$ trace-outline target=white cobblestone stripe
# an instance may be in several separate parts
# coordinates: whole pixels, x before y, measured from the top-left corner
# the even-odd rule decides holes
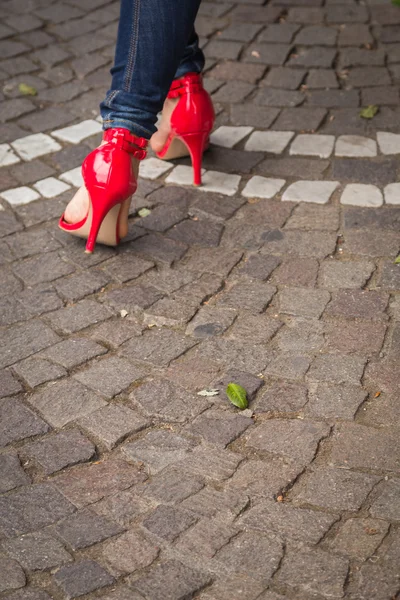
[[[329,135],[299,134],[292,143],[289,152],[290,155],[296,155],[313,156],[321,158],[329,158],[332,154],[335,143],[335,136]]]
[[[286,181],[282,179],[277,179],[267,178],[259,176],[253,176],[247,183],[245,187],[242,192],[242,195],[247,198],[253,198],[270,199],[277,195],[283,187],[285,185]]]
[[[152,157],[142,160],[139,167],[139,176],[145,179],[154,180],[164,174],[168,171],[174,167],[173,163],[165,161]]]
[[[61,145],[48,135],[39,133],[20,138],[10,144],[13,148],[22,159],[29,161],[47,154],[58,151],[62,149]]]
[[[0,144],[0,167],[5,166],[9,166],[20,162],[20,158],[14,152],[9,144]]]
[[[384,189],[384,196],[386,204],[399,205],[400,205],[400,183],[394,183],[387,185]]]
[[[56,197],[58,195],[72,188],[71,186],[53,177],[49,177],[39,181],[35,184],[33,186],[43,197],[48,198]]]
[[[197,188],[199,191],[219,193],[229,196],[233,196],[238,191],[241,178],[239,175],[232,175],[214,171],[206,171],[202,179],[203,185]]]
[[[377,156],[377,145],[374,140],[362,136],[352,135],[342,135],[337,140],[335,150],[336,156],[345,157],[373,157]]]
[[[385,155],[400,154],[400,135],[388,132],[377,132],[377,139],[379,146],[380,151]]]
[[[183,165],[178,165],[169,173],[164,182],[171,184],[189,186],[187,185],[192,185],[193,181],[193,171],[192,167]],[[202,168],[202,177],[206,171]]]
[[[228,148],[232,148],[251,133],[254,128],[252,127],[240,126],[236,127],[226,126],[221,126],[212,133],[210,137],[210,141],[215,145]]]
[[[102,131],[102,127],[100,123],[95,120],[85,120],[75,125],[60,129],[52,132],[52,136],[62,141],[67,142],[74,144],[78,144],[85,139],[93,135]]]
[[[400,154],[400,135],[388,132],[377,132],[377,141],[364,136],[352,135],[341,135],[336,139],[334,135],[312,134],[299,134],[295,137],[294,131],[261,131],[245,126],[221,126],[211,134],[211,143],[227,148],[232,148],[245,139],[245,150],[265,152],[278,155],[286,152],[291,156],[307,156],[326,159],[332,156],[333,150],[336,156],[351,158],[374,158],[380,151],[383,155]],[[28,161],[63,149],[54,137],[66,144],[77,144],[101,131],[101,118],[88,119],[52,132],[48,135],[43,133],[29,135],[9,143],[0,145],[0,168]],[[41,197],[52,198],[68,190],[70,186],[79,187],[83,184],[80,166],[58,175],[34,182],[31,187],[23,186],[4,190],[0,197],[11,205],[27,204]],[[347,185],[341,197],[341,203],[369,207],[383,206],[384,201],[388,204],[399,204],[399,184],[394,182],[386,186],[384,193],[374,186],[356,183]],[[165,184],[192,185],[193,174],[192,167],[174,164],[151,156],[140,163],[140,178],[155,180],[170,172],[165,179]],[[294,181],[281,197],[284,201],[326,204],[340,183],[328,181]],[[200,190],[231,196],[238,192],[241,175],[231,175],[217,171],[203,171],[203,185]],[[256,175],[250,178],[241,193],[245,198],[275,198],[287,182],[282,179],[268,178]]]
[[[61,174],[59,177],[61,180],[66,182],[70,184],[75,187],[81,187],[83,184],[83,180],[82,176],[81,167],[77,167],[73,169],[72,169]]]
[[[0,193],[0,197],[7,201],[10,205],[15,206],[26,204],[31,202],[40,198],[40,195],[35,191],[30,188],[25,186],[19,187],[7,190]]]
[[[282,197],[282,201],[303,202],[309,202],[319,204],[326,204],[330,199],[333,193],[338,187],[340,184],[336,181],[298,181],[289,186]]]
[[[285,149],[295,134],[293,131],[256,131],[251,134],[245,145],[245,150],[252,151],[260,151],[269,152],[275,154],[281,154]]]
[[[378,207],[383,205],[383,196],[381,191],[376,186],[367,184],[348,184],[345,188],[341,197],[341,203],[349,205],[367,207]]]

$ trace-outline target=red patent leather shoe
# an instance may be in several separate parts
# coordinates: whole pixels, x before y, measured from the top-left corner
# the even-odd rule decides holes
[[[97,241],[106,245],[115,246],[120,242],[119,225],[122,203],[128,202],[137,189],[137,182],[131,160],[132,156],[140,160],[146,157],[147,140],[143,138],[138,138],[125,129],[119,128],[105,130],[103,138],[105,143],[91,152],[84,161],[82,167],[83,180],[90,197],[88,214],[82,221],[73,224],[67,223],[62,214],[59,224],[60,228],[74,235],[87,239],[86,252],[92,253]]]
[[[208,146],[210,133],[214,125],[215,115],[211,99],[208,93],[203,87],[201,74],[195,73],[188,73],[184,77],[174,80],[167,97],[180,99],[171,116],[171,131],[163,149],[157,153],[158,157],[167,160],[189,155],[190,153],[194,174],[194,185],[201,185],[201,165],[203,152]]]

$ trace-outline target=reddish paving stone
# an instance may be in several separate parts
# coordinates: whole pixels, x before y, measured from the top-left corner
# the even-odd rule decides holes
[[[97,464],[84,467],[79,467],[73,470],[65,472],[53,480],[57,488],[73,503],[80,508],[97,501],[105,497],[145,480],[148,477],[136,466],[131,465],[121,459],[110,460],[98,462]]]
[[[332,300],[328,306],[325,313],[327,316],[344,317],[349,319],[354,318],[361,318],[375,320],[382,320],[386,319],[385,311],[388,304],[389,295],[383,292],[379,292],[374,290],[341,290],[333,294]]]
[[[361,469],[365,468],[376,471],[393,472],[400,472],[399,438],[397,428],[393,428],[382,430],[351,423],[338,424],[330,443],[330,461],[334,466]]]

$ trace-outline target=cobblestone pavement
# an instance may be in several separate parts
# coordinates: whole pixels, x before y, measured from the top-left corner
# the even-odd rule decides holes
[[[80,180],[80,162],[100,138],[97,106],[107,87],[118,18],[118,3],[107,0],[2,0],[0,32],[0,257],[1,261],[0,430],[0,600],[67,600],[82,596],[107,600],[308,600],[312,599],[389,600],[400,597],[400,438],[399,433],[400,267],[393,263],[399,249],[400,59],[400,9],[386,1],[304,0],[242,0],[203,2],[197,24],[208,57],[206,83],[219,112],[212,146],[205,159],[205,186],[197,191],[188,186],[188,162],[163,163],[152,157],[142,164],[140,187],[132,209],[129,238],[116,250],[100,246],[92,256],[83,254],[83,242],[58,231],[56,220]],[[228,402],[224,389],[232,380],[247,388],[251,409],[242,413]],[[368,105],[380,106],[372,121],[359,117],[360,109]],[[24,95],[20,83],[36,88],[37,96]],[[219,389],[217,396],[197,395],[203,389]]]

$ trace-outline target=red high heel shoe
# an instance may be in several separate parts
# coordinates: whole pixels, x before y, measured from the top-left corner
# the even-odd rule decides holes
[[[92,151],[85,159],[82,166],[82,173],[84,182],[90,197],[90,201],[88,213],[82,221],[74,224],[67,223],[64,219],[64,214],[60,217],[59,227],[72,234],[87,239],[86,252],[92,253],[97,241],[106,245],[115,246],[120,242],[119,225],[122,203],[128,202],[137,189],[137,181],[133,170],[131,156],[141,160],[146,157],[146,148],[148,140],[136,137],[127,130],[119,128],[105,130],[103,139],[106,143]]]
[[[201,185],[201,165],[203,152],[208,147],[209,135],[214,125],[215,115],[211,99],[207,91],[203,88],[201,75],[197,73],[189,73],[173,82],[167,97],[180,99],[171,116],[171,131],[165,146],[157,155],[160,158],[167,160],[189,155],[190,153],[194,172],[194,185]]]

